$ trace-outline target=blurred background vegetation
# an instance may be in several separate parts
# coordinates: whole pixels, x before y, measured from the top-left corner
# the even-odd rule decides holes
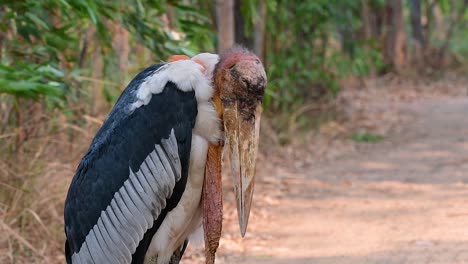
[[[327,112],[326,106],[340,91],[344,82],[352,80],[360,83],[362,79],[392,73],[405,75],[438,77],[447,71],[467,72],[468,58],[468,0],[357,0],[353,1],[325,0],[306,1],[298,0],[180,0],[153,1],[141,0],[119,0],[115,1],[95,0],[24,0],[20,1],[0,1],[0,226],[1,234],[7,234],[0,242],[0,262],[29,262],[33,259],[43,263],[63,262],[62,207],[67,187],[77,163],[92,137],[125,85],[143,68],[166,59],[172,54],[193,55],[200,52],[219,52],[237,43],[249,48],[261,57],[267,70],[269,81],[265,102],[267,116],[277,118],[271,126],[277,134],[288,129],[292,122],[310,124],[314,122],[307,113],[313,111]]]

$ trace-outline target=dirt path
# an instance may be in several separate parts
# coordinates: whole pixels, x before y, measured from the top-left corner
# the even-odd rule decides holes
[[[327,163],[295,169],[277,163],[278,172],[287,171],[287,176],[275,175],[282,180],[275,188],[280,188],[279,201],[270,204],[268,221],[260,217],[252,216],[250,225],[255,226],[255,234],[249,233],[242,243],[241,248],[231,254],[222,249],[222,263],[312,263],[316,264],[334,263],[412,263],[468,263],[468,98],[444,98],[403,104],[399,110],[412,118],[398,133],[390,135],[383,141],[363,150]]]

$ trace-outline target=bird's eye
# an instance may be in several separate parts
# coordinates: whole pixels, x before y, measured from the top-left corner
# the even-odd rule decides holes
[[[247,78],[243,77],[242,76],[241,81],[242,83],[243,81],[244,85],[248,86],[248,82]]]

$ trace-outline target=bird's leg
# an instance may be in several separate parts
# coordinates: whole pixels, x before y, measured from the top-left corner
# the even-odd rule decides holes
[[[222,228],[222,212],[223,208],[222,201],[221,162],[221,157],[223,146],[210,144],[208,150],[204,181],[202,202],[203,210],[203,220],[205,243],[205,255],[207,264],[213,264],[215,261],[215,254],[218,247]]]

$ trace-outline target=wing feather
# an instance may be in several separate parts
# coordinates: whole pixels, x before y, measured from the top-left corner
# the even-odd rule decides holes
[[[111,212],[114,212],[116,217],[121,224],[119,230],[124,230],[122,231],[127,232],[131,239],[132,240],[125,240],[131,247],[132,251],[135,249],[139,241],[137,228],[133,226],[133,225],[130,221],[126,216],[125,212],[129,213],[128,210],[123,211],[119,205],[118,206],[117,200],[111,202],[111,208],[112,208]]]
[[[140,241],[142,236],[146,230],[147,229],[143,227],[144,223],[142,223],[141,219],[143,218],[136,209],[131,201],[130,202],[128,197],[127,197],[125,189],[123,188],[117,193],[116,197],[117,205],[118,203],[120,209],[122,209],[122,212],[124,216],[134,229],[138,231],[136,232],[137,240],[138,241]]]
[[[118,237],[115,238],[121,243],[120,247],[122,248],[126,247],[130,254],[137,246],[137,240],[133,238],[130,234],[131,230],[130,228],[125,228],[123,227],[127,227],[119,220],[114,212],[115,212],[114,206],[110,207],[112,208],[108,208],[107,207],[106,212],[109,217],[109,221],[111,222],[117,233]]]
[[[130,181],[126,181],[124,185],[125,189],[127,192],[128,196],[138,212],[143,216],[146,221],[142,221],[146,224],[144,228],[146,230],[152,226],[154,220],[152,215],[151,214],[152,207],[147,207],[140,195],[139,195],[131,185]]]
[[[65,206],[65,230],[67,238],[67,259],[75,263],[136,263],[135,259],[140,263],[150,241],[165,216],[179,201],[187,180],[190,155],[191,137],[197,114],[197,103],[195,97],[195,92],[178,89],[177,85],[168,81],[158,94],[152,94],[149,101],[142,104],[135,104],[137,90],[147,77],[156,74],[162,74],[161,65],[155,65],[145,70],[134,79],[124,91],[101,128],[96,135],[89,149],[80,164],[70,186]]]
[[[122,250],[115,252],[120,255],[120,258],[124,261],[120,261],[123,263],[127,263],[131,261],[130,257],[131,253],[128,247],[122,242],[124,241],[117,231],[115,227],[111,222],[108,215],[107,210],[103,214],[101,218],[98,222],[101,231],[105,230],[103,235],[105,239],[110,244],[108,244],[110,248],[118,248]]]
[[[137,176],[132,172],[130,172],[130,184],[131,184],[133,188],[141,199],[145,206],[147,210],[154,210],[155,206],[154,201],[155,201],[155,197],[153,193],[149,190],[145,190]],[[143,180],[142,178],[141,181]]]
[[[161,140],[163,149],[169,159],[171,166],[175,173],[176,177],[176,181],[180,180],[181,174],[181,164],[178,153],[177,143],[175,139],[175,135],[173,135],[173,130],[169,139],[165,139]]]
[[[119,263],[114,254],[112,254],[112,253],[102,234],[102,231],[99,225],[99,220],[97,224],[97,225],[94,226],[93,231],[96,237],[96,239],[102,252],[101,252],[109,262],[114,263]],[[115,253],[118,254],[120,253]]]
[[[158,186],[159,190],[161,190],[159,198],[163,199],[171,195],[172,190],[170,189],[168,185],[164,185],[163,182],[167,181],[166,174],[164,167],[159,157],[156,153],[156,150],[150,153],[150,159],[149,161],[153,162],[153,166],[150,170],[146,167],[148,163],[145,163],[142,167],[142,172],[146,175],[152,175],[154,176],[150,179],[155,181],[156,182],[156,186]],[[161,175],[161,177],[156,177],[157,175]]]
[[[93,228],[90,233],[90,239],[89,239],[84,243],[88,243],[87,247],[94,262],[95,263],[111,263],[113,262],[105,257],[104,251],[101,247],[97,239],[94,228]]]

